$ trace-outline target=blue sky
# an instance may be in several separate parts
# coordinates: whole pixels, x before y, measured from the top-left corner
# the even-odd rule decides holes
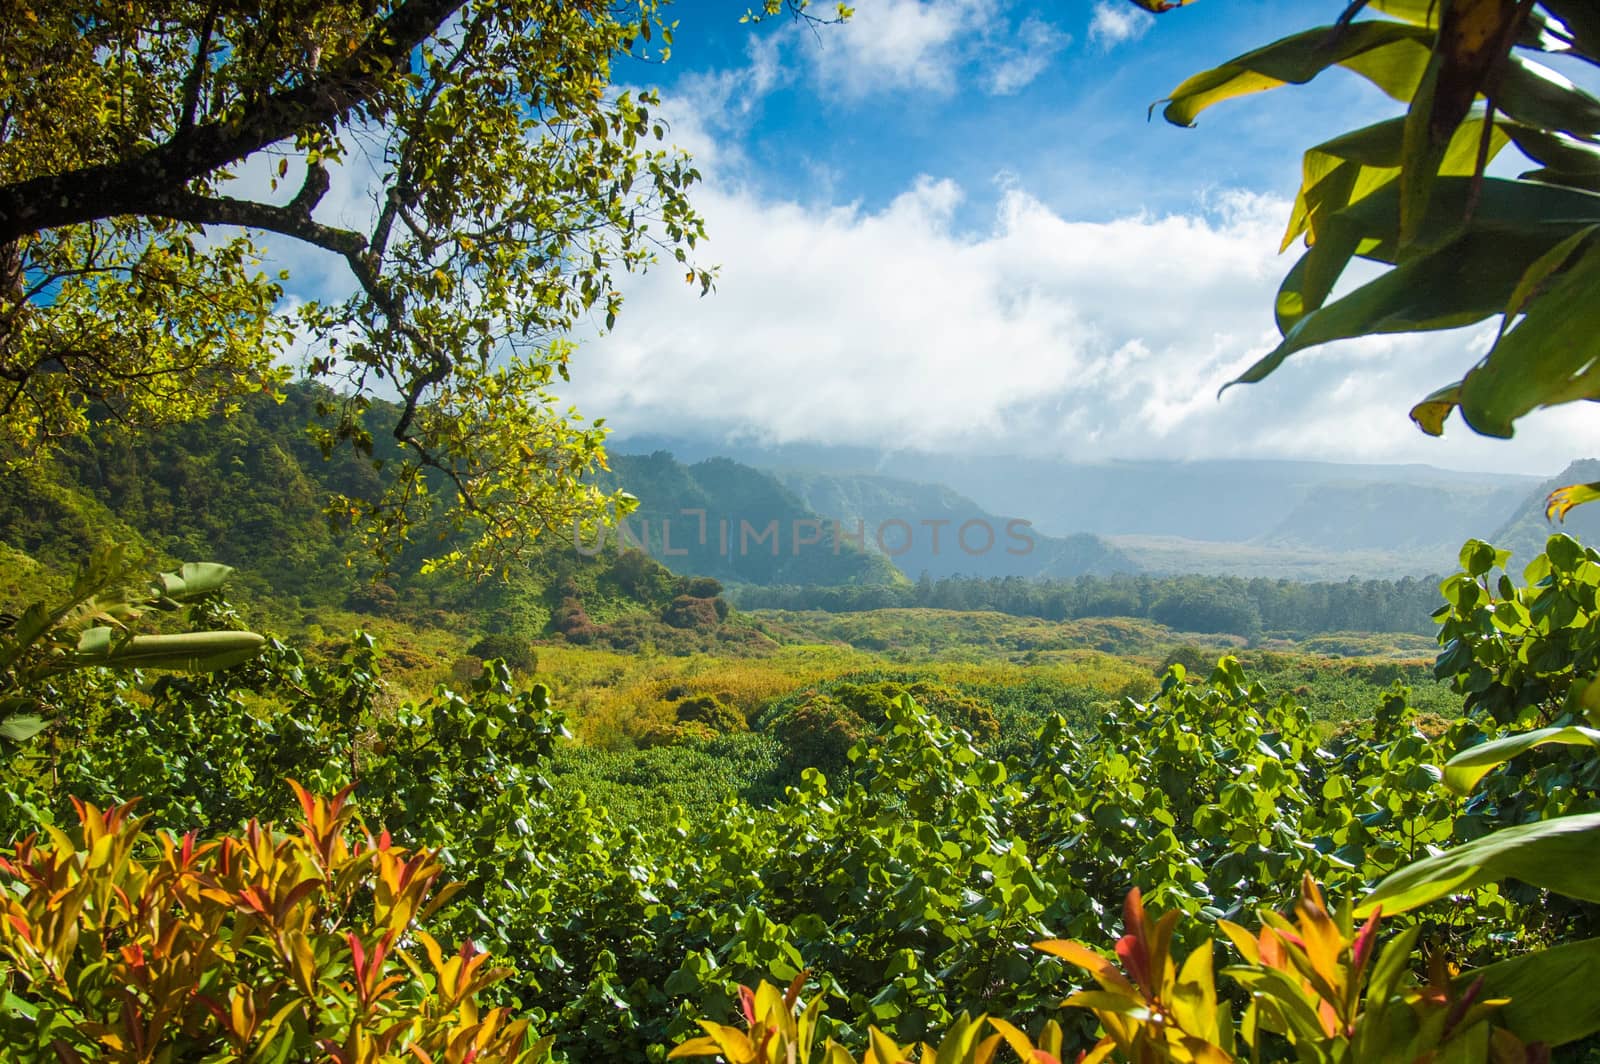
[[[1306,26],[1312,4],[1265,0],[1213,0],[1156,18],[1121,0],[1074,0],[1056,4],[865,0],[852,25],[803,29],[782,18],[752,28],[728,16],[737,6],[715,0],[689,0],[668,10],[680,22],[672,62],[640,79],[691,94],[706,80],[746,69],[763,58],[777,77],[764,92],[747,88],[734,97],[751,108],[737,135],[752,167],[744,176],[769,195],[784,195],[818,169],[831,175],[833,196],[875,210],[903,190],[909,176],[936,172],[975,192],[968,210],[982,213],[981,188],[1003,170],[1040,193],[1042,199],[1087,220],[1121,216],[1134,206],[1166,211],[1191,207],[1198,191],[1211,186],[1273,191],[1291,187],[1298,173],[1297,147],[1348,130],[1351,117],[1385,115],[1386,99],[1364,82],[1348,75],[1331,77],[1314,92],[1279,93],[1211,112],[1200,129],[1185,131],[1147,117],[1149,106],[1191,73]]]

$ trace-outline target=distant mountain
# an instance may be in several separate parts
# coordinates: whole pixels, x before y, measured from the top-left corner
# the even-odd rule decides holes
[[[864,485],[868,478],[938,485],[982,512],[1029,520],[1034,534],[1066,538],[1086,532],[1113,541],[1100,546],[1123,556],[1132,567],[1156,571],[1238,573],[1328,579],[1346,575],[1381,576],[1438,572],[1453,566],[1460,543],[1469,538],[1491,538],[1540,482],[1536,476],[1452,471],[1423,465],[1368,465],[1266,460],[1072,462],[1067,460],[901,452],[807,444],[768,446],[750,443],[641,437],[612,444],[618,450],[668,445],[685,460],[717,453],[777,473],[818,511],[853,512],[850,497],[809,496],[803,485],[843,476]]]
[[[1065,578],[1138,571],[1139,567],[1129,556],[1097,536],[1081,533],[1059,538],[1042,534],[1023,519],[997,516],[947,487],[875,475],[790,472],[776,474],[783,484],[795,493],[809,509],[864,530],[872,544],[886,552],[905,575],[1002,577],[1009,576]]]
[[[1467,538],[1485,538],[1520,504],[1528,491],[1527,483],[1489,484],[1451,482],[1352,481],[1327,483],[1313,487],[1259,542],[1268,545],[1309,547],[1337,551],[1375,550],[1437,552],[1448,562]]]
[[[1510,516],[1491,535],[1482,537],[1498,548],[1511,550],[1513,555],[1512,572],[1517,575],[1528,561],[1543,550],[1549,537],[1557,532],[1565,532],[1587,545],[1600,544],[1600,503],[1591,503],[1571,510],[1562,524],[1554,525],[1545,519],[1546,500],[1550,492],[1563,485],[1600,481],[1600,459],[1576,460],[1556,477],[1544,482],[1526,495]]]
[[[638,508],[615,533],[614,543],[637,546],[676,573],[715,577],[723,581],[763,585],[786,584],[844,585],[901,583],[906,579],[887,558],[871,549],[870,543],[849,538],[853,530],[840,528],[836,537],[834,522],[810,508],[774,476],[725,458],[711,458],[687,466],[669,453],[660,451],[645,455],[611,454],[611,472],[599,478],[607,487],[621,487],[641,500]]]

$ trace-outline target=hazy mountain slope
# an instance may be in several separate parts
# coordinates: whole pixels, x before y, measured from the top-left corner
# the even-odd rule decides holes
[[[674,572],[710,576],[726,581],[756,584],[853,584],[896,583],[905,579],[887,559],[842,537],[836,544],[831,523],[808,507],[772,475],[724,458],[711,458],[687,467],[665,451],[643,455],[612,454],[610,473],[600,480],[623,488],[641,501],[619,532],[624,542],[635,543]]]
[[[1414,565],[1429,565],[1441,546],[1490,533],[1540,478],[1511,474],[1481,474],[1423,466],[1370,466],[1299,461],[1145,461],[1073,462],[1068,458],[1012,458],[812,445],[763,446],[752,443],[673,440],[669,444],[683,459],[717,452],[764,469],[827,474],[868,474],[943,485],[990,513],[1027,519],[1042,534],[1094,533],[1103,536],[1146,536],[1281,547],[1397,552]],[[639,438],[618,446],[664,445],[662,438]]]
[[[1388,550],[1439,553],[1447,564],[1467,538],[1488,538],[1520,504],[1527,492],[1526,484],[1366,482],[1332,482],[1314,487],[1259,541],[1265,544],[1319,548],[1334,551]]]
[[[990,513],[971,500],[941,485],[918,483],[875,475],[784,472],[777,477],[812,510],[843,522],[850,528],[864,527],[870,544],[878,543],[906,575],[1003,577],[1008,576],[1072,578],[1079,575],[1137,571],[1139,567],[1130,557],[1094,535],[1077,534],[1061,538],[1049,537],[1014,519]]]
[[[1600,459],[1576,460],[1558,475],[1526,493],[1520,503],[1492,534],[1482,536],[1497,547],[1513,551],[1512,573],[1518,573],[1528,560],[1542,551],[1549,536],[1563,531],[1586,544],[1600,544],[1600,503],[1592,503],[1572,509],[1562,524],[1551,525],[1545,518],[1546,499],[1550,492],[1563,485],[1600,481]]]

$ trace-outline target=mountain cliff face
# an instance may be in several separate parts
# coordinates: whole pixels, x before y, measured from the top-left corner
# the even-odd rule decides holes
[[[710,458],[689,467],[664,451],[645,455],[612,455],[610,473],[601,478],[608,487],[620,487],[639,499],[639,506],[612,535],[613,543],[638,547],[674,572],[714,577],[722,581],[761,585],[788,584],[847,585],[897,583],[906,580],[893,564],[863,541],[812,509],[771,475],[724,458]],[[582,549],[593,550],[597,544],[588,543]]]
[[[1488,539],[1526,498],[1527,484],[1337,482],[1314,487],[1259,541],[1265,544],[1321,548],[1327,550],[1376,550],[1438,552],[1446,565],[1452,561],[1461,543],[1470,538]]]
[[[812,510],[856,528],[863,528],[870,543],[889,556],[905,575],[1001,577],[1012,576],[1066,578],[1137,571],[1139,567],[1129,556],[1096,536],[1082,533],[1061,537],[1046,536],[1024,519],[993,514],[947,487],[875,475],[784,472],[776,476]]]
[[[1591,503],[1571,510],[1562,524],[1550,524],[1545,517],[1546,500],[1550,492],[1563,485],[1600,481],[1600,460],[1585,459],[1573,462],[1556,477],[1544,482],[1523,497],[1521,502],[1490,536],[1482,537],[1495,546],[1513,551],[1512,572],[1516,573],[1534,556],[1542,551],[1550,535],[1564,531],[1587,545],[1600,545],[1600,503]]]

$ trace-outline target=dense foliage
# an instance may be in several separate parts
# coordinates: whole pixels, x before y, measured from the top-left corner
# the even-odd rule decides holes
[[[773,730],[740,747],[723,738],[660,748],[661,766],[698,757],[702,772],[743,774],[751,795],[711,795],[662,766],[654,783],[682,796],[680,809],[622,822],[572,786],[554,786],[563,721],[540,686],[519,694],[504,666],[492,665],[467,690],[394,705],[382,692],[372,646],[358,641],[338,663],[318,665],[277,644],[256,662],[217,676],[171,677],[147,689],[112,675],[84,677],[77,728],[18,754],[7,768],[7,833],[16,838],[33,818],[71,822],[70,794],[105,806],[139,793],[157,822],[210,835],[253,815],[292,815],[278,780],[289,775],[326,794],[353,784],[354,801],[401,846],[435,848],[446,875],[467,887],[428,923],[435,936],[479,941],[516,968],[493,993],[522,1011],[568,1058],[658,1057],[702,1016],[730,1020],[739,984],[807,971],[827,1009],[819,1033],[858,1046],[874,1024],[903,1041],[932,1037],[964,1012],[1058,1019],[1069,1045],[1093,1041],[1090,1016],[1057,1008],[1069,971],[1030,948],[1051,935],[1102,941],[1119,933],[1116,899],[1138,886],[1151,905],[1191,914],[1179,939],[1197,946],[1207,921],[1291,904],[1308,872],[1339,896],[1358,892],[1458,833],[1484,829],[1438,781],[1454,737],[1422,732],[1398,686],[1375,716],[1330,734],[1292,697],[1271,697],[1230,659],[1204,680],[1174,667],[1154,696],[1067,719],[1051,714],[1028,747],[1000,757],[955,723],[985,727],[971,695],[926,684],[845,680],[819,702],[854,714],[860,738],[837,771],[824,775],[783,739],[792,711],[774,709]],[[1482,885],[1472,906],[1432,906],[1409,922],[1461,963],[1483,963],[1503,954],[1508,936],[1529,943],[1563,938],[1582,912],[1550,910]],[[718,699],[690,710],[706,720]],[[948,720],[919,708],[915,693]]]
[[[1144,617],[1179,631],[1256,635],[1266,632],[1302,634],[1340,631],[1432,633],[1427,616],[1437,601],[1436,581],[1408,577],[1397,580],[1350,580],[1336,583],[1257,578],[1129,575],[1082,576],[1072,580],[1005,578],[978,579],[951,577],[898,586],[737,586],[733,593],[736,603],[746,609],[820,610],[832,613],[891,608],[930,608],[950,610],[986,610],[1055,620],[1091,617]]]
[[[436,519],[460,532],[459,554],[480,569],[520,554],[542,530],[595,519],[607,500],[582,478],[603,464],[602,431],[561,407],[549,388],[568,373],[572,325],[593,312],[609,322],[621,306],[615,275],[644,268],[662,253],[704,291],[712,277],[688,258],[704,230],[686,195],[699,176],[682,153],[668,146],[654,95],[610,90],[615,60],[666,55],[672,31],[650,3],[439,0],[279,0],[243,8],[137,2],[113,7],[27,0],[4,23],[0,102],[0,462],[14,472],[108,414],[123,426],[169,426],[201,418],[286,383],[291,342],[303,373],[339,383],[338,396],[319,408],[318,439],[326,450],[347,443],[370,454],[373,434],[363,414],[375,393],[401,398],[382,428],[398,453],[375,471],[376,495],[335,495],[328,508],[386,557]],[[267,275],[259,233],[327,252],[349,270],[350,294],[323,294],[280,313],[287,275]],[[333,187],[371,209],[331,223],[313,215]]]

